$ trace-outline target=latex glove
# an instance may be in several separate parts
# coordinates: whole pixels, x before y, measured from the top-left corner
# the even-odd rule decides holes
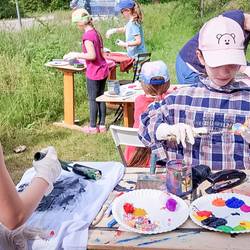
[[[126,48],[127,48],[127,43],[119,39],[117,39],[116,44],[121,47]]]
[[[53,184],[61,173],[61,165],[57,157],[57,154],[54,147],[50,146],[49,147],[41,150],[42,154],[43,153],[47,155],[42,159],[37,161],[33,160],[33,166],[36,172],[35,177],[39,177],[44,179],[49,185],[48,189],[45,194],[46,196],[50,194],[50,193],[53,189]]]
[[[14,230],[10,230],[0,224],[0,249],[9,250],[24,250],[28,249],[28,240],[43,239],[48,240],[50,236],[48,232],[38,229],[33,228],[29,228],[25,226],[24,225]]]
[[[247,128],[241,132],[241,135],[246,142],[249,143],[250,143],[250,129],[248,128]]]
[[[105,35],[107,39],[108,38],[109,39],[111,35],[112,35],[117,32],[117,29],[115,28],[114,28],[107,30],[107,31]]]
[[[78,52],[71,52],[67,54],[66,53],[63,57],[63,60],[67,60],[66,61],[78,58],[80,55],[80,53]]]
[[[249,77],[250,77],[250,66],[241,66],[240,71],[245,74]]]
[[[156,136],[157,140],[169,140],[171,136],[176,137],[176,141],[178,145],[180,142],[185,149],[186,147],[186,142],[187,142],[193,145],[194,143],[194,137],[193,128],[189,125],[182,123],[178,123],[174,125],[170,125],[166,124],[162,123],[164,124],[160,124],[156,131]]]

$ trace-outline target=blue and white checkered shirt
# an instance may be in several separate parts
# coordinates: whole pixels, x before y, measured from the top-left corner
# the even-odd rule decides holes
[[[230,129],[234,123],[243,123],[250,118],[250,88],[244,82],[237,82],[231,83],[224,87],[215,86],[209,79],[201,79],[199,83],[185,87],[181,87],[167,96],[163,101],[152,103],[146,112],[141,115],[141,120],[139,130],[139,137],[146,146],[151,148],[153,153],[156,153],[159,159],[166,159],[170,160],[177,159],[184,159],[186,163],[194,166],[200,164],[204,164],[210,166],[213,170],[232,169],[250,169],[250,146],[240,135],[236,135],[230,132]],[[217,131],[222,133],[204,135],[195,139],[195,145],[187,144],[185,150],[180,143],[178,146],[172,145],[166,141],[160,141],[156,139],[156,130],[161,123],[166,123],[172,125],[178,123],[185,123],[195,127],[207,127],[209,131]]]

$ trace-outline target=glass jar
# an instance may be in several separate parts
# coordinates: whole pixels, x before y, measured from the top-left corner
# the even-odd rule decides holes
[[[108,93],[111,95],[119,95],[120,93],[120,86],[119,81],[115,80],[108,80],[107,83],[108,89]]]
[[[167,191],[181,197],[186,195],[192,192],[192,169],[191,165],[186,165],[185,161],[183,160],[172,160],[167,163],[166,170],[166,183]]]

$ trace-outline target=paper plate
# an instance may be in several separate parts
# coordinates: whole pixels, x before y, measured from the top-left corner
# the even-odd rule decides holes
[[[215,231],[227,233],[246,233],[250,232],[250,206],[250,197],[234,193],[220,193],[216,194],[212,194],[203,196],[199,198],[192,203],[190,207],[190,216],[194,223],[202,227]],[[202,211],[208,212],[212,212],[212,215],[209,216],[209,218],[213,216],[227,220],[225,226],[220,227],[216,227],[216,225],[204,225],[201,221],[208,217],[200,217],[196,215],[200,215]],[[221,206],[216,205],[215,200],[219,204],[221,204]],[[245,205],[243,210],[242,203],[246,204]],[[231,206],[236,206],[236,208],[231,208]]]
[[[105,95],[109,97],[113,97],[120,98],[134,95],[136,92],[137,91],[132,90],[128,90],[126,91],[122,91],[119,95],[111,94],[107,91],[104,92],[104,96]]]
[[[180,198],[176,196],[159,190],[149,189],[140,189],[126,193],[115,199],[112,208],[112,213],[115,219],[124,229],[138,233],[145,234],[154,234],[171,231],[175,229],[181,225],[187,220],[189,211],[187,204]],[[134,208],[140,209],[144,209],[147,213],[147,217],[152,224],[156,224],[157,226],[155,229],[147,231],[143,230],[130,226],[127,222],[125,218],[126,214],[123,207],[125,203],[129,203],[133,204]],[[166,203],[169,198],[173,198],[177,203],[176,209],[173,213],[166,208],[164,208]]]
[[[52,61],[48,62],[50,65],[55,66],[62,66],[69,65],[69,62],[67,61],[62,60],[64,59],[55,59]]]

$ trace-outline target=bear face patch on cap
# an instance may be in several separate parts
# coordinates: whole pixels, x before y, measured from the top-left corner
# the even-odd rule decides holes
[[[246,60],[244,52],[244,40],[245,40],[243,31],[240,25],[235,21],[229,18],[221,16],[213,18],[203,25],[199,33],[199,49],[201,50],[205,60],[206,64],[211,67],[215,67],[232,64],[239,65],[246,65]]]

